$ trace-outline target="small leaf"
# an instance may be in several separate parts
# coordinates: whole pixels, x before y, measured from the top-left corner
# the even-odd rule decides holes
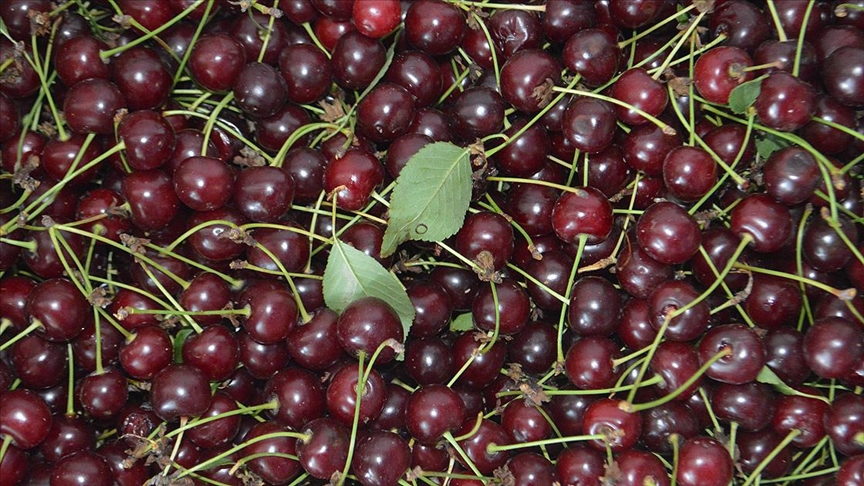
[[[746,82],[734,88],[729,95],[729,107],[735,114],[744,114],[747,110],[755,102],[761,91],[762,77]]]
[[[778,137],[769,134],[762,138],[756,138],[755,143],[758,155],[763,159],[767,159],[769,157],[775,152],[790,145],[790,143]]]
[[[773,385],[777,391],[785,395],[793,395],[817,399],[828,403],[827,398],[821,396],[804,393],[797,390],[788,385],[772,370],[766,365],[760,371],[756,379],[758,382]]]
[[[175,363],[183,363],[182,351],[185,342],[193,331],[193,329],[188,327],[179,330],[176,334],[173,339],[173,359]]]
[[[391,199],[389,224],[385,232],[381,250],[382,257],[393,254],[400,243],[409,240],[436,241],[445,239],[456,233],[462,224],[470,203],[472,189],[471,168],[468,149],[443,141],[425,146],[410,159],[397,178]]]
[[[454,318],[451,322],[449,327],[450,331],[457,332],[463,332],[473,330],[474,326],[473,317],[471,313],[465,313],[467,314],[462,314]]]
[[[407,337],[414,318],[414,307],[403,286],[396,276],[388,271],[372,257],[337,239],[332,246],[323,277],[323,291],[325,302],[331,310],[340,313],[351,303],[360,298],[370,296],[380,298],[392,306],[399,316],[403,326],[404,336]]]

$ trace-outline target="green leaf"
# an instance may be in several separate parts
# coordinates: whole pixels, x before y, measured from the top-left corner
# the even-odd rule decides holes
[[[743,114],[753,105],[761,91],[762,77],[746,82],[734,88],[729,95],[729,107],[735,114]]]
[[[775,136],[768,134],[763,138],[758,138],[755,140],[755,144],[758,154],[763,160],[768,158],[775,152],[783,148],[790,146],[790,142]]]
[[[358,299],[369,296],[380,298],[390,304],[398,314],[403,326],[404,336],[407,337],[414,318],[414,307],[403,286],[396,276],[388,271],[372,257],[337,239],[332,246],[323,277],[323,291],[325,302],[329,308],[338,313],[342,312],[349,304]]]
[[[385,256],[393,254],[400,243],[409,240],[436,241],[445,239],[456,233],[462,224],[470,203],[472,186],[469,150],[446,142],[438,142],[425,146],[410,159],[397,178],[391,199],[389,224],[385,232],[380,255]]]
[[[454,318],[451,322],[449,327],[450,331],[457,332],[463,332],[473,330],[474,326],[473,317],[471,313],[465,313],[467,314],[462,314]]]
[[[827,402],[827,398],[820,396],[803,393],[789,386],[766,365],[760,371],[756,379],[758,382],[773,385],[777,391],[785,395],[794,395],[812,398]]]

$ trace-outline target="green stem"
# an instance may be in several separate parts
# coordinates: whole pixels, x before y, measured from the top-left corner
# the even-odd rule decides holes
[[[676,21],[680,16],[688,13],[696,7],[692,4],[685,7],[664,19],[652,24],[652,26],[625,40],[618,43],[619,49],[623,49],[629,45],[649,35],[659,29],[663,27],[670,22]]]
[[[774,3],[774,0],[767,0],[768,9],[775,25],[779,41],[782,42],[786,42],[788,38],[784,30]]]
[[[807,29],[807,27],[815,1],[808,2],[802,22],[797,42],[793,66],[792,75],[798,78],[800,69],[802,53],[802,49]]]
[[[775,457],[793,441],[797,436],[801,434],[801,431],[797,429],[792,429],[787,435],[769,454],[762,459],[762,460],[749,476],[743,485],[744,486],[748,486],[760,477],[761,472],[773,461]]]
[[[663,397],[649,402],[637,404],[632,404],[627,411],[635,413],[650,409],[662,405],[671,401],[680,395],[698,381],[711,366],[722,358],[729,356],[732,352],[731,347],[724,347],[721,351],[717,353],[707,361],[692,375],[676,389]]]
[[[30,325],[24,329],[7,341],[0,345],[0,352],[1,352],[12,346],[14,344],[25,337],[27,337],[30,333],[39,328],[42,327],[42,323],[39,321],[34,319]]]
[[[553,91],[562,92],[590,98],[599,99],[626,108],[635,112],[658,127],[667,135],[674,135],[677,133],[675,129],[661,120],[634,106],[615,98],[588,91],[558,87],[557,86],[552,88]]]
[[[115,48],[100,52],[100,56],[103,61],[109,59],[113,56],[145,42],[171,27],[184,18],[201,4],[204,0],[198,0],[176,16],[164,24],[151,31],[150,31],[128,43]]]
[[[581,441],[605,440],[607,436],[600,434],[590,434],[586,435],[581,435],[546,439],[528,442],[499,445],[492,443],[488,444],[486,449],[488,453],[492,454],[498,452],[510,451],[538,446],[549,445]]]
[[[182,472],[178,475],[178,479],[186,476],[194,472],[207,469],[211,466],[216,464],[220,461],[249,446],[262,441],[278,438],[294,438],[301,441],[306,441],[310,438],[309,435],[291,431],[285,432],[277,432],[262,435],[246,441],[227,450]]]

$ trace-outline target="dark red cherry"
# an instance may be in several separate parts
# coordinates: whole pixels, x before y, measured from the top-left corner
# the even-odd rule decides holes
[[[642,299],[647,299],[658,285],[672,278],[674,273],[674,268],[670,265],[663,264],[651,257],[635,242],[625,239],[622,244],[622,249],[616,258],[616,273],[618,282],[622,289],[632,296]]]
[[[601,389],[613,387],[620,375],[620,371],[613,361],[620,357],[619,347],[613,340],[603,337],[584,337],[571,346],[567,353],[564,365],[565,372],[570,382],[580,389]]]
[[[474,420],[467,420],[457,435],[462,435],[474,430],[474,434],[467,437],[459,442],[467,457],[475,466],[481,474],[490,474],[496,469],[504,465],[509,457],[509,453],[502,451],[495,451],[490,447],[508,445],[510,440],[502,426],[497,423],[487,419],[482,419],[478,427],[474,429]],[[460,457],[460,463],[464,460]]]
[[[193,417],[201,415],[209,408],[211,400],[211,392],[208,380],[201,370],[188,364],[171,364],[154,377],[151,383],[151,402],[155,413],[163,420],[172,421],[182,417]]]
[[[479,262],[481,266],[496,270],[504,268],[512,255],[514,241],[513,230],[506,218],[499,214],[488,211],[483,211],[469,215],[456,235],[455,248],[463,256],[473,261]],[[489,258],[484,259],[484,252]]]
[[[157,170],[135,172],[127,175],[124,179],[122,185],[123,196],[129,204],[133,223],[138,227],[145,230],[156,230],[164,228],[174,217],[177,213],[181,204],[174,190],[171,177],[161,170]]]
[[[91,373],[79,383],[77,392],[83,408],[88,415],[97,419],[107,419],[117,415],[126,404],[128,396],[126,377],[119,370],[111,368],[101,373]]]
[[[258,222],[274,222],[280,219],[288,210],[293,202],[294,190],[294,181],[290,173],[274,167],[262,166],[264,167],[250,167],[240,172],[235,181],[234,200],[239,211],[250,220]]]
[[[776,202],[765,194],[754,194],[744,198],[732,209],[730,228],[739,238],[746,234],[752,238],[752,248],[758,252],[767,253],[779,250],[786,242],[792,231],[792,219],[789,210],[784,206]]]
[[[825,436],[825,420],[829,412],[829,405],[820,399],[801,396],[791,395],[778,398],[771,422],[771,426],[778,435],[785,437],[793,430],[797,430],[801,433],[792,439],[792,443],[799,447],[806,448],[812,447]]]
[[[398,483],[411,464],[411,450],[405,439],[392,432],[382,430],[370,432],[357,442],[352,461],[352,470],[362,486],[385,486]],[[387,4],[392,2],[381,2]],[[357,2],[361,4],[366,2]]]
[[[760,93],[754,104],[755,109],[760,121],[771,128],[783,131],[794,131],[808,123],[815,110],[817,101],[815,92],[809,84],[783,71],[776,71],[762,81]]]
[[[673,265],[682,263],[688,260],[697,252],[701,242],[701,236],[699,227],[695,220],[684,209],[677,205],[669,202],[660,202],[653,205],[643,212],[637,223],[636,237],[639,245],[649,256],[662,263]]]
[[[770,424],[777,400],[769,385],[756,382],[752,382],[740,385],[722,384],[713,389],[711,396],[712,408],[721,420],[739,423],[743,430],[754,431],[761,430]]]
[[[256,62],[251,62],[245,65],[237,77],[233,87],[233,92],[238,106],[248,115],[261,118],[269,117],[276,114],[283,106],[287,99],[287,89],[285,81],[273,67],[267,64]]]
[[[321,479],[329,479],[336,471],[340,472],[348,458],[350,432],[340,422],[328,417],[323,417],[308,423],[302,432],[310,437],[305,440],[297,441],[296,449],[300,464],[311,476]]]
[[[300,368],[286,368],[277,372],[273,377],[268,380],[264,390],[265,397],[276,400],[277,408],[269,413],[276,420],[296,430],[301,430],[305,424],[323,415],[326,409],[326,398],[324,389],[319,378],[312,373]]]
[[[559,238],[568,243],[576,243],[582,235],[586,236],[586,243],[597,243],[604,240],[611,232],[613,223],[612,208],[606,197],[599,190],[589,187],[578,188],[575,192],[566,192],[557,200],[552,212],[552,224],[555,232]]]
[[[286,436],[281,437],[276,436],[256,441],[243,450],[243,454],[260,456],[246,463],[248,468],[269,484],[285,484],[299,474],[302,466],[293,458],[297,453],[297,438]],[[291,429],[280,424],[272,422],[262,422],[254,425],[244,438],[247,442],[267,435],[291,432]]]
[[[841,103],[850,107],[859,107],[864,106],[864,64],[864,47],[846,46],[835,50],[822,64],[822,80],[828,94]]]
[[[406,40],[414,47],[430,55],[437,56],[446,54],[456,48],[460,43],[467,29],[464,17],[456,6],[439,0],[424,0],[413,4],[408,9],[404,20]]]
[[[575,148],[583,152],[596,153],[606,149],[612,142],[618,127],[614,107],[611,103],[601,100],[590,98],[580,98],[567,108],[562,119],[562,129],[565,135]]]
[[[649,300],[651,324],[658,331],[671,313],[688,305],[700,296],[699,292],[686,282],[673,280],[667,280],[656,288]],[[708,326],[709,310],[708,304],[704,300],[689,308],[681,314],[671,318],[665,333],[665,337],[677,341],[688,341],[699,337]]]
[[[380,40],[373,39],[355,31],[350,31],[341,36],[335,46],[331,60],[333,78],[340,85],[347,89],[362,90],[369,86],[386,62],[386,49]]]
[[[143,47],[134,47],[123,52],[111,62],[113,80],[125,98],[127,107],[131,110],[150,109],[163,105],[167,100],[172,84],[172,78],[154,51]]]
[[[709,28],[714,37],[723,34],[727,37],[726,45],[739,47],[750,52],[768,38],[771,32],[769,17],[755,5],[745,1],[733,0],[720,5],[709,17]]]
[[[797,320],[802,304],[802,298],[800,289],[797,283],[792,280],[766,275],[758,274],[753,276],[752,289],[744,304],[744,309],[756,325],[766,329],[773,329],[777,327]]]
[[[562,484],[574,485],[585,484],[600,484],[600,478],[605,475],[605,459],[602,452],[584,445],[576,443],[561,452],[557,458],[556,467],[556,471]]]
[[[50,485],[55,486],[69,486],[85,484],[95,486],[112,486],[114,482],[114,477],[107,461],[100,455],[91,451],[80,451],[65,457],[55,464],[50,474]]]
[[[560,77],[561,65],[554,57],[544,51],[524,48],[508,59],[501,69],[500,78],[502,96],[517,110],[527,113],[535,113],[548,104],[552,97],[551,85],[556,84]]]
[[[285,48],[279,56],[279,71],[287,86],[287,99],[295,103],[311,103],[325,95],[330,82],[332,71],[330,62],[326,55],[316,46],[304,43],[292,45]]]
[[[320,370],[327,369],[345,354],[337,338],[336,325],[338,317],[332,310],[321,308],[312,313],[309,322],[298,324],[287,339],[289,353],[294,361],[305,368],[313,370]]]
[[[649,365],[652,372],[664,379],[655,387],[664,394],[668,394],[677,390],[684,385],[686,381],[695,375],[700,366],[699,356],[693,346],[682,342],[666,341],[659,344]],[[689,387],[683,390],[678,397],[681,400],[685,400],[695,393],[702,381],[701,376]]]
[[[33,392],[22,389],[11,391],[4,391],[0,398],[0,434],[10,438],[12,445],[20,449],[31,449],[37,446],[48,436],[52,423],[51,411],[42,399]]]
[[[126,105],[124,96],[116,85],[104,79],[96,78],[91,78],[79,82],[72,86],[66,94],[63,107],[64,114],[69,128],[75,132],[82,134],[93,133],[106,135],[114,132],[114,122],[115,114]]]
[[[679,454],[679,460],[676,478],[679,484],[683,486],[724,486],[729,484],[733,476],[733,461],[726,447],[716,439],[702,436],[698,436],[687,440],[681,447]]]
[[[832,402],[830,411],[824,422],[826,430],[834,446],[843,454],[849,456],[864,453],[864,446],[859,439],[864,423],[864,397],[848,392],[837,395]]]
[[[27,314],[31,322],[40,322],[42,326],[36,330],[42,337],[48,340],[59,342],[72,340],[82,332],[92,312],[87,301],[75,285],[69,280],[62,278],[56,278],[44,281],[36,286],[30,293],[25,308]]]
[[[470,387],[478,387],[488,384],[499,374],[506,358],[506,348],[501,340],[496,341],[490,348],[479,354],[478,350],[482,344],[475,339],[474,333],[466,332],[456,339],[452,346],[453,362],[454,369],[459,370],[465,365],[465,369],[459,377],[458,383]]]
[[[736,445],[740,455],[737,463],[745,473],[750,474],[764,461],[771,452],[778,448],[784,437],[774,433],[762,431],[757,432],[741,431],[736,438]],[[789,447],[785,447],[759,472],[763,478],[777,478],[787,474],[791,461],[791,451]]]
[[[207,157],[198,156],[188,158],[179,164],[173,175],[173,183],[175,191],[179,200],[192,209],[198,211],[211,211],[222,207],[231,197],[233,190],[234,176],[228,165],[218,159]]]
[[[338,206],[347,210],[361,210],[367,202],[373,190],[383,181],[384,173],[384,168],[375,156],[365,150],[357,148],[351,148],[342,157],[331,159],[327,165],[324,176],[324,188],[329,194],[339,189],[334,199],[338,202]]]
[[[821,377],[829,379],[845,377],[858,362],[864,354],[864,335],[860,327],[840,317],[826,317],[815,322],[806,333],[802,346],[804,358],[811,370]]]
[[[714,327],[707,332],[700,342],[699,347],[700,360],[703,364],[718,353],[726,350],[730,353],[712,364],[705,373],[710,377],[723,383],[739,384],[747,383],[755,380],[765,363],[765,352],[760,337],[750,328],[741,324],[728,324]]]
[[[404,133],[414,116],[414,100],[410,92],[401,86],[389,83],[381,83],[371,90],[368,95],[361,100],[357,107],[357,121],[360,132],[370,140],[374,142],[388,142],[393,140]]]
[[[234,38],[224,34],[206,35],[198,39],[189,57],[188,68],[192,77],[196,82],[207,90],[219,92],[226,91],[233,87],[241,71],[246,64],[246,52],[243,45]]]
[[[607,447],[616,452],[626,451],[634,446],[641,434],[642,422],[639,414],[626,411],[621,406],[624,402],[619,400],[606,398],[592,403],[586,410],[583,419],[583,429],[585,434],[602,435],[604,439],[593,439],[588,443],[597,449],[605,451]]]
[[[673,401],[652,408],[641,413],[643,425],[642,440],[650,450],[669,454],[673,449],[669,440],[673,433],[681,439],[688,439],[698,434],[698,422],[696,418],[685,404]]]
[[[454,431],[461,427],[465,417],[465,406],[462,400],[456,392],[444,385],[429,385],[415,390],[405,405],[405,424],[409,433],[421,444],[432,445],[439,441],[444,433]]]
[[[766,162],[763,168],[763,177],[766,193],[782,204],[792,206],[810,199],[819,182],[821,176],[815,159],[810,153],[799,147],[793,146],[779,150],[773,153]]]
[[[663,163],[668,153],[673,149],[681,145],[681,139],[679,135],[669,135],[663,132],[660,128],[653,124],[634,127],[625,139],[622,148],[625,162],[633,169],[641,171],[650,176],[662,176]]]
[[[475,297],[472,306],[472,313],[474,324],[480,329],[486,331],[497,330],[502,335],[511,335],[520,332],[528,322],[530,310],[530,300],[527,292],[517,283],[511,280],[506,280],[501,284],[495,284],[495,292],[494,296],[490,286],[482,286]]]
[[[617,73],[620,57],[618,47],[614,37],[604,30],[591,28],[579,31],[569,38],[566,42],[563,53],[563,61],[567,68],[579,74],[588,86],[599,86],[609,81]]]
[[[399,24],[402,18],[402,9],[399,3],[385,0],[373,1],[354,3],[351,17],[359,32],[370,37],[376,38],[380,38],[384,37],[395,29]]]
[[[652,116],[657,116],[664,110],[668,102],[668,94],[666,90],[658,81],[653,79],[643,68],[636,68],[623,72],[611,89],[611,96],[627,104],[638,108]],[[616,104],[615,109],[619,120],[629,125],[637,125],[649,123],[647,119],[633,110]]]
[[[336,331],[339,342],[346,351],[354,355],[364,351],[367,357],[375,353],[378,348],[390,338],[401,344],[404,339],[402,324],[396,311],[384,300],[374,297],[364,297],[353,302],[344,309],[337,322]],[[377,359],[377,363],[387,363],[395,357],[395,351],[387,346],[379,355]]]
[[[716,163],[708,152],[698,147],[681,146],[673,149],[666,155],[663,164],[663,179],[667,189],[678,199],[685,202],[693,202],[699,200],[713,189],[718,179],[718,169]]]
[[[730,46],[721,46],[710,50],[700,56],[697,60],[694,67],[694,85],[701,96],[711,102],[721,104],[728,103],[729,95],[734,88],[752,79],[752,73],[743,69],[753,66],[753,59],[741,48]]]

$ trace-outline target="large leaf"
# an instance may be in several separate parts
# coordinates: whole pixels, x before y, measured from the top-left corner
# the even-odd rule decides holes
[[[397,178],[390,202],[390,220],[384,235],[381,251],[382,256],[387,256],[395,252],[399,244],[408,240],[436,241],[445,239],[456,233],[462,224],[470,203],[472,188],[469,150],[447,142],[439,142],[426,145],[410,159]]]
[[[336,239],[331,249],[323,278],[323,291],[325,302],[329,308],[340,314],[351,303],[360,298],[370,296],[380,298],[392,306],[401,319],[406,338],[414,319],[414,307],[401,283],[396,276],[388,271],[373,258],[349,245]]]

